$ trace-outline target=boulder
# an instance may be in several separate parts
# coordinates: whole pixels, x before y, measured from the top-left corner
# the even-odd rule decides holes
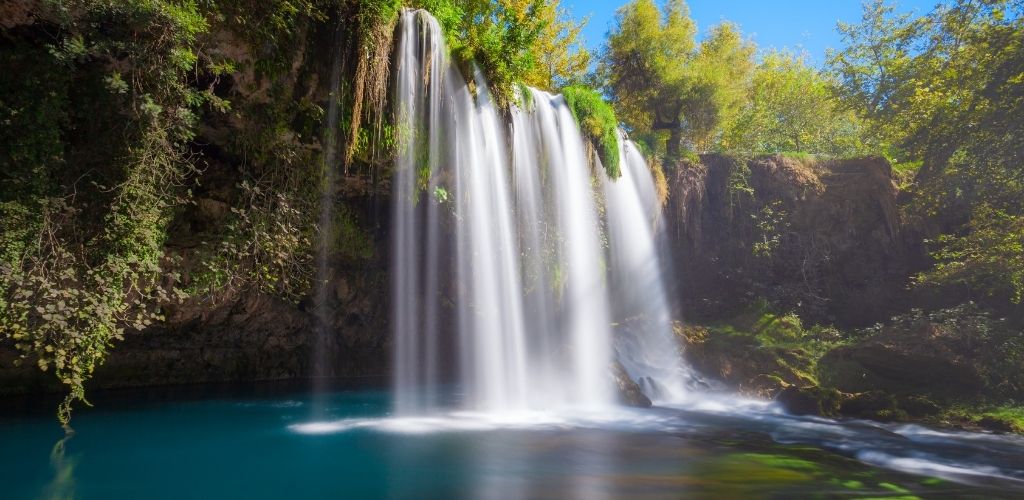
[[[614,379],[619,402],[627,406],[646,408],[652,406],[652,402],[642,391],[639,385],[628,374],[620,362],[616,361],[612,362],[609,368],[609,373]]]
[[[909,416],[916,417],[928,417],[938,415],[941,411],[940,406],[926,397],[922,396],[913,395],[900,398],[898,403],[900,408],[906,412]]]
[[[976,421],[976,424],[980,427],[984,429],[1001,433],[1019,433],[1024,432],[1024,428],[1023,428],[1013,421],[993,415],[985,415]]]
[[[870,391],[862,393],[847,395],[843,397],[838,410],[841,415],[850,417],[861,418],[883,421],[904,420],[907,413],[900,409],[896,400],[891,394],[881,391]]]
[[[826,354],[818,363],[819,379],[822,384],[842,391],[855,393],[882,390],[897,394],[935,395],[945,398],[976,395],[984,386],[984,380],[977,367],[941,337],[935,325],[925,322],[906,329],[890,328],[875,336],[855,344],[834,349]]]
[[[814,386],[798,387],[792,386],[784,389],[776,396],[775,401],[781,405],[787,412],[796,415],[832,416],[836,416],[839,412],[842,399],[842,395],[837,391]]]

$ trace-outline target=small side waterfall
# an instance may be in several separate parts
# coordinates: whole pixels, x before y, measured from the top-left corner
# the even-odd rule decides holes
[[[611,257],[610,274],[617,318],[627,320],[615,343],[618,358],[629,375],[638,382],[645,394],[655,401],[679,401],[686,396],[688,384],[694,377],[681,361],[680,348],[672,330],[669,304],[659,262],[656,241],[660,209],[653,177],[644,158],[634,143],[621,134],[620,162],[622,174],[615,182],[603,176]]]
[[[611,181],[590,160],[586,143],[563,97],[527,88],[527,109],[513,109],[507,118],[497,108],[479,71],[474,70],[472,87],[450,61],[439,22],[424,11],[403,11],[397,48],[396,120],[401,149],[393,176],[393,287],[396,413],[417,414],[448,407],[440,386],[451,381],[461,390],[460,407],[497,413],[566,407],[592,409],[610,406],[615,398],[610,368],[615,353],[632,377],[646,381],[663,398],[677,398],[683,392],[681,361],[673,341],[663,286],[658,278],[654,222],[658,208],[649,171],[641,155],[624,140],[622,179]],[[648,326],[613,344],[613,320],[638,315],[649,318]],[[606,197],[606,219],[598,210]],[[610,236],[603,238],[605,222]]]
[[[317,243],[316,260],[316,325],[312,373],[314,393],[321,393],[331,372],[327,355],[329,339],[332,334],[331,319],[333,312],[328,299],[329,291],[331,241],[335,240],[336,234],[333,220],[335,213],[335,183],[337,175],[338,156],[338,138],[336,133],[339,128],[340,108],[340,96],[342,89],[343,56],[341,52],[342,42],[342,28],[336,25],[333,37],[333,46],[331,52],[331,64],[329,101],[323,137],[324,151],[321,178],[318,225],[320,232]]]

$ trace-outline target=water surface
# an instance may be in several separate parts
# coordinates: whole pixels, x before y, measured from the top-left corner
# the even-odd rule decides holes
[[[5,498],[489,498],[840,497],[937,497],[1020,498],[1024,493],[1024,441],[1018,437],[936,431],[917,427],[790,417],[768,404],[707,395],[678,408],[620,409],[598,413],[558,413],[480,414],[457,412],[415,417],[391,417],[390,394],[379,390],[344,390],[317,396],[295,390],[258,396],[164,398],[108,404],[75,415],[75,434],[66,440],[50,414],[0,418],[0,472]]]

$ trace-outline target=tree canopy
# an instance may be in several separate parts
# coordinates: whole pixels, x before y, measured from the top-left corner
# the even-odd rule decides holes
[[[1024,11],[1024,3],[1006,0],[961,0],[917,18],[895,14],[893,5],[880,0],[866,4],[860,23],[839,25],[847,47],[830,55],[829,65],[839,81],[839,95],[846,106],[864,118],[870,135],[894,157],[922,165],[917,173],[911,214],[931,221],[942,235],[931,241],[937,266],[919,275],[920,284],[965,286],[973,297],[994,296],[1020,303],[1024,294],[1024,264],[1019,257],[1024,246],[1024,118]]]
[[[696,26],[690,17],[688,8],[682,0],[670,0],[660,11],[652,0],[636,0],[618,10],[615,27],[609,34],[602,58],[601,76],[614,100],[623,121],[633,130],[641,133],[654,131],[667,133],[667,150],[670,157],[677,156],[685,141],[692,145],[706,145],[720,125],[732,118],[753,62],[753,45],[743,40],[734,25],[724,24],[715,28],[701,45],[695,42]]]
[[[827,75],[808,65],[803,57],[792,53],[773,50],[765,54],[754,72],[747,96],[730,128],[726,132],[721,146],[728,150],[759,152],[805,152],[838,156],[849,156],[866,150],[861,140],[862,124],[854,113],[842,107],[834,96],[834,81]]]

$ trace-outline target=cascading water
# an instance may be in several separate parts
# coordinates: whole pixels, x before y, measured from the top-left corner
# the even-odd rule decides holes
[[[327,352],[332,329],[331,325],[332,309],[328,300],[329,288],[331,243],[336,235],[334,226],[335,202],[334,189],[338,156],[337,152],[338,146],[336,131],[339,127],[341,80],[343,65],[343,57],[341,53],[342,29],[338,25],[335,30],[331,58],[331,72],[329,102],[323,136],[324,149],[318,222],[320,234],[317,244],[316,265],[316,328],[312,368],[313,388],[315,393],[322,393],[327,378],[330,373]]]
[[[614,400],[611,375],[613,310],[655,318],[649,331],[617,345],[618,356],[632,377],[644,377],[667,396],[676,397],[683,388],[672,368],[658,369],[662,363],[677,367],[663,287],[658,281],[654,236],[653,184],[641,155],[627,146],[623,151],[628,176],[605,183],[612,244],[637,238],[609,252],[615,269],[610,273],[602,242],[599,205],[602,194],[592,181],[595,175],[586,143],[564,98],[528,88],[529,109],[512,109],[509,121],[498,110],[479,71],[475,70],[472,88],[450,62],[439,23],[425,11],[403,11],[401,18],[395,103],[401,151],[394,171],[393,283],[396,413],[415,414],[445,408],[438,386],[452,380],[462,391],[461,408],[493,412],[509,412],[564,407],[592,409],[610,406]],[[618,295],[639,292],[621,285],[610,291],[609,283],[626,283],[628,274],[640,272],[651,281],[641,296],[626,300]]]
[[[586,406],[598,406],[609,403],[611,397],[607,368],[611,358],[610,345],[611,333],[607,291],[602,261],[598,219],[591,182],[591,169],[583,138],[563,97],[530,89],[532,110],[512,110],[513,147],[520,226],[524,234],[524,248],[529,248],[528,291],[534,328],[531,370],[541,375],[532,386],[543,387],[558,379],[569,382],[546,396],[562,399],[573,399]],[[559,354],[559,348],[568,345],[568,352]],[[539,402],[544,405],[555,404],[558,400]],[[567,368],[570,373],[558,373]]]
[[[638,382],[645,394],[655,401],[678,402],[686,396],[688,383],[695,377],[680,361],[680,348],[672,330],[670,311],[656,246],[660,207],[653,177],[637,146],[620,133],[620,153],[621,177],[614,181],[604,176],[604,187],[611,262],[609,267],[617,317],[627,320],[616,340],[617,357],[629,375]]]

